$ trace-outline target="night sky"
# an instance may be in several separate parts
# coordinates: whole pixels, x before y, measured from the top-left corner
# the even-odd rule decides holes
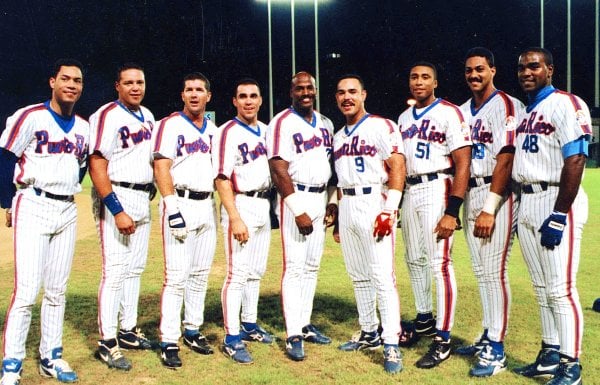
[[[0,99],[1,130],[7,117],[20,107],[49,99],[48,81],[50,65],[59,57],[75,57],[85,64],[84,94],[76,107],[77,113],[86,118],[101,105],[115,99],[114,83],[116,66],[126,61],[137,61],[146,68],[147,89],[144,103],[159,119],[180,108],[181,78],[188,72],[201,71],[211,79],[213,98],[206,109],[216,111],[219,125],[234,115],[231,104],[232,82],[247,75],[256,78],[262,86],[264,101],[260,118],[268,122],[268,95],[267,4],[253,0],[94,1],[76,0],[33,1],[29,0],[7,0],[0,7]],[[364,78],[368,92],[367,110],[395,120],[408,98],[408,68],[417,60],[428,60],[438,65],[439,85],[436,94],[460,105],[469,95],[463,76],[463,56],[470,47],[480,45],[490,48],[495,54],[497,67],[496,86],[522,99],[516,78],[517,55],[523,48],[540,44],[539,0],[450,1],[444,0],[330,0],[319,6],[320,90],[321,111],[340,124],[342,117],[335,106],[333,94],[337,76],[349,72],[358,73]],[[594,0],[572,0],[572,92],[578,94],[592,107],[594,72]],[[290,5],[273,5],[274,99],[275,113],[289,105],[289,79],[292,71],[291,52]],[[545,0],[545,46],[553,52],[555,61],[555,87],[566,89],[566,1]],[[296,69],[314,72],[314,22],[312,5],[302,5],[296,0]],[[328,53],[339,53],[340,59],[327,59]]]

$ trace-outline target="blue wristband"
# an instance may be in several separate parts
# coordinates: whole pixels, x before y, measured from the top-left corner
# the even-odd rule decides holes
[[[114,216],[115,216],[119,213],[124,211],[124,210],[117,196],[114,191],[102,199],[102,200],[104,204],[112,214]]]

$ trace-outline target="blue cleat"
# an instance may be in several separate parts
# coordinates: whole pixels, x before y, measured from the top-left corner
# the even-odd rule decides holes
[[[506,369],[506,355],[495,350],[488,344],[480,351],[478,363],[470,370],[469,375],[476,377],[487,377],[495,375]]]
[[[380,335],[377,331],[370,332],[360,331],[360,335],[354,335],[351,340],[339,346],[338,349],[342,351],[352,351],[371,350],[375,350],[381,347],[382,343]]]
[[[304,360],[305,356],[303,346],[303,337],[299,335],[294,335],[286,339],[286,353],[289,358],[295,361],[300,361]]]
[[[527,377],[550,376],[554,376],[558,369],[560,361],[560,356],[558,350],[551,348],[542,348],[538,354],[535,362],[523,367],[515,368],[514,373]]]
[[[39,368],[39,372],[41,376],[49,378],[56,378],[59,382],[70,383],[75,382],[79,379],[76,374],[65,360],[62,359],[62,347],[57,347],[51,351],[51,358],[44,358],[40,361]]]
[[[240,334],[241,339],[245,341],[255,342],[259,342],[267,344],[271,344],[275,338],[271,334],[261,327],[257,325],[255,329],[251,330],[246,330],[243,324],[241,327]]]
[[[577,361],[569,361],[562,358],[559,366],[553,379],[546,383],[546,385],[578,385],[582,384],[581,375],[581,364]]]
[[[252,364],[253,360],[246,348],[245,344],[239,340],[236,342],[231,344],[225,343],[222,346],[222,351],[226,356],[230,357],[234,361],[241,364]]]
[[[302,328],[303,339],[308,342],[318,344],[330,344],[332,339],[324,335],[312,324],[309,324]]]
[[[489,339],[485,338],[486,337],[482,337],[471,345],[458,347],[455,351],[458,355],[467,356],[476,356],[480,354],[490,343]]]
[[[20,377],[22,370],[22,361],[17,359],[5,358],[2,362],[2,376],[0,382],[1,385],[18,385],[20,381]]]
[[[399,349],[397,345],[392,345],[384,344],[384,370],[388,373],[393,374],[401,372],[403,368],[402,361],[402,356]]]

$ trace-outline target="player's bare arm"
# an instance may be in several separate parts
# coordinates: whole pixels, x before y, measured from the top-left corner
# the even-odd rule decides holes
[[[249,238],[248,228],[242,219],[235,205],[235,196],[229,179],[225,175],[219,174],[215,180],[215,185],[219,194],[220,199],[223,206],[228,213],[230,229],[235,239],[241,244],[245,244]]]
[[[272,180],[283,200],[284,199],[295,192],[292,180],[288,173],[289,163],[278,156],[273,158],[269,159],[269,164]],[[301,234],[308,235],[312,233],[313,229],[311,218],[305,212],[296,216],[295,220]]]
[[[449,204],[444,215],[442,217],[434,230],[438,239],[446,239],[450,237],[458,225],[458,210],[464,198],[467,188],[470,175],[471,146],[465,146],[452,151],[451,155],[455,166],[455,173],[449,199]],[[458,204],[456,210],[450,206]]]
[[[393,153],[385,162],[389,169],[388,176],[388,189],[393,189],[403,191],[406,178],[406,174],[405,155],[397,153]]]
[[[496,162],[492,176],[490,191],[500,197],[503,197],[507,192],[510,181],[514,156],[514,146],[512,151],[501,152],[497,155]],[[495,224],[495,212],[486,212],[485,207],[476,218],[473,234],[477,237],[486,238],[491,236],[494,230]]]
[[[106,197],[113,192],[111,182],[108,176],[108,160],[97,153],[92,153],[89,158],[89,173],[95,188],[99,196],[103,198]],[[115,223],[120,233],[125,235],[129,235],[135,233],[135,223],[125,211],[122,211],[115,215]]]
[[[176,194],[175,193],[172,176],[170,172],[173,162],[170,158],[155,158],[153,164],[154,171],[154,175],[157,187],[163,197]]]
[[[559,192],[554,207],[554,211],[565,213],[568,213],[574,200],[578,192],[586,162],[586,156],[582,154],[576,154],[565,159],[561,174]]]

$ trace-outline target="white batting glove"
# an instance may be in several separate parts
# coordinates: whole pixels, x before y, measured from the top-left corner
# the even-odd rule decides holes
[[[183,217],[178,208],[176,195],[171,195],[163,197],[166,212],[168,216],[168,220],[169,228],[171,233],[176,239],[180,241],[184,241],[187,236],[187,232],[188,232],[185,221]]]

